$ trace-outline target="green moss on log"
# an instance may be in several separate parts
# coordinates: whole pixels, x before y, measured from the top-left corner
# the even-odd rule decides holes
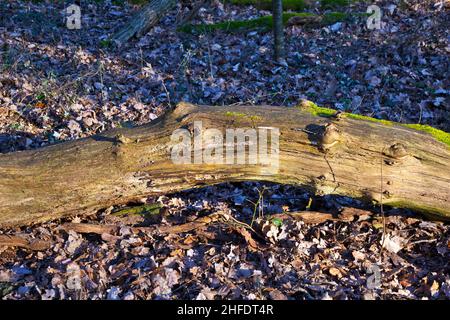
[[[400,124],[400,125],[417,130],[426,132],[430,134],[437,140],[442,142],[446,144],[450,147],[450,133],[437,129],[428,125],[416,124]]]
[[[397,124],[409,128],[416,130],[425,132],[430,134],[437,140],[444,143],[450,147],[450,133],[437,129],[428,125],[418,124],[411,124],[399,123],[387,120],[379,119],[361,115],[349,113],[345,113],[346,116],[353,119],[357,119],[380,123],[390,126]]]
[[[235,32],[245,30],[254,30],[271,31],[273,22],[271,14],[270,16],[265,16],[254,19],[239,21],[237,20],[227,21],[211,24],[196,24],[198,25],[188,24],[178,28],[178,31],[189,33],[208,33],[220,30],[228,32]],[[320,21],[319,25],[328,25],[336,22],[348,20],[349,14],[337,12],[331,12],[320,16]],[[318,15],[310,13],[283,13],[283,23],[286,24],[289,19],[293,17],[313,17]]]
[[[350,113],[345,113],[345,116],[349,118],[359,120],[363,120],[367,121],[380,123],[388,126],[392,126],[394,123],[394,122],[387,120],[374,118],[372,117],[362,115]]]
[[[298,106],[296,106],[302,110],[306,111],[315,116],[326,117],[331,117],[336,114],[336,110],[329,108],[323,107],[319,107],[318,105],[311,101],[307,100],[302,100]]]
[[[343,116],[348,118],[373,122],[380,123],[387,126],[399,125],[416,130],[425,132],[432,135],[436,140],[444,143],[450,148],[450,133],[437,129],[428,125],[416,124],[409,124],[399,123],[392,121],[381,119],[377,119],[372,117],[356,114],[344,112]],[[333,109],[329,108],[321,107],[312,102],[307,100],[303,100],[297,107],[308,112],[315,116],[327,117],[331,117],[335,115],[337,111]]]
[[[228,117],[235,117],[242,118],[246,116],[246,114],[238,112],[232,112],[228,111],[224,114]]]
[[[263,120],[262,117],[261,117],[257,115],[251,115],[243,113],[237,112],[233,112],[227,111],[224,116],[236,118],[247,119],[253,122],[257,122]]]

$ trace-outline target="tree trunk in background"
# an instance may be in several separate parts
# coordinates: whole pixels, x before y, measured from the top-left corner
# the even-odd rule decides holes
[[[276,62],[282,62],[284,59],[284,36],[283,19],[282,14],[283,16],[282,0],[272,0],[273,8],[272,12],[273,16],[273,20],[274,42],[274,54]]]
[[[154,25],[158,23],[161,18],[166,15],[168,11],[175,7],[178,1],[176,0],[151,0],[148,4],[143,7],[131,17],[130,21],[128,21],[126,25],[112,36],[113,41],[120,46],[126,42],[133,37],[140,37],[146,34]]]
[[[431,135],[395,124],[387,125],[382,123],[356,119],[347,116],[332,118],[318,116],[309,108],[296,108],[261,106],[199,106],[181,103],[172,111],[150,124],[130,129],[121,128],[83,139],[61,143],[35,150],[0,154],[0,226],[21,225],[40,222],[72,215],[89,214],[112,205],[129,203],[150,195],[159,195],[199,186],[231,181],[259,180],[303,186],[318,195],[333,194],[348,196],[370,202],[379,200],[383,195],[383,203],[424,212],[444,218],[450,218],[450,197],[449,193],[450,177],[450,148],[444,143],[437,141]],[[172,161],[170,147],[174,145],[170,138],[175,129],[186,128],[195,136],[209,128],[216,128],[223,134],[226,129],[241,128],[265,128],[279,128],[279,169],[267,164],[177,164]],[[202,121],[203,127],[200,131],[192,127],[193,121]],[[236,147],[237,141],[226,145]],[[381,162],[384,175],[381,180]]]

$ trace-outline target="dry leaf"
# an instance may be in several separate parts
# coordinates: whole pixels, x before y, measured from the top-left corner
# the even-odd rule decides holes
[[[335,276],[339,278],[343,277],[341,272],[338,268],[332,267],[327,271],[331,274],[329,275]]]

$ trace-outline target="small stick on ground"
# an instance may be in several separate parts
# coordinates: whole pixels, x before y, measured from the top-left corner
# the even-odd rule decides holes
[[[0,235],[0,247],[16,247],[23,248],[34,251],[42,251],[46,250],[51,247],[51,241],[47,241],[36,239],[27,239],[26,237],[14,236],[4,235]]]

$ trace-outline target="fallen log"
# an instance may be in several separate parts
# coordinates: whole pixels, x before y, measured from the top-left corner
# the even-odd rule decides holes
[[[175,7],[178,1],[176,0],[152,0],[136,12],[125,25],[112,36],[112,40],[119,46],[123,44],[133,37],[137,37],[138,38],[146,34],[152,27],[158,23],[160,19],[166,15],[168,11]]]
[[[22,225],[41,222],[72,215],[89,214],[110,206],[138,201],[146,196],[164,194],[199,186],[231,181],[256,180],[303,186],[316,194],[337,194],[368,201],[382,202],[393,206],[409,208],[445,219],[450,218],[450,203],[449,190],[450,174],[449,165],[450,161],[449,134],[427,127],[423,127],[434,135],[397,124],[349,114],[333,115],[333,111],[306,102],[295,108],[263,106],[233,106],[211,107],[181,103],[173,110],[150,124],[134,128],[120,128],[87,138],[53,145],[39,149],[0,155],[0,226]],[[235,128],[247,128],[248,137],[243,140],[224,140],[225,147],[216,153],[237,156],[239,148],[245,147],[245,163],[233,160],[233,164],[217,161],[207,144],[198,146],[195,142],[202,141],[209,129],[216,133],[223,133]],[[258,132],[279,132],[279,137],[271,142],[271,148],[275,145],[269,160],[251,158],[250,151],[256,148],[250,141],[251,128]],[[194,163],[186,163],[186,158],[173,158],[174,150],[181,147],[173,138],[176,132],[190,132],[195,144],[187,156]]]

